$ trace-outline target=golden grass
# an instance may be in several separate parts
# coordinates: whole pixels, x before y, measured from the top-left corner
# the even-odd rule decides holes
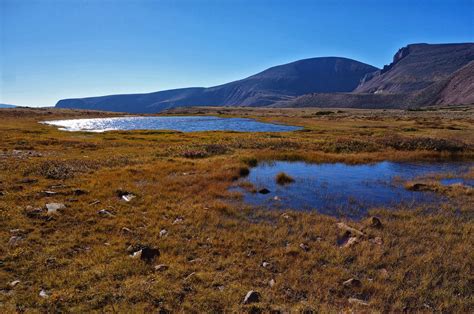
[[[342,248],[337,242],[345,233],[336,226],[338,219],[313,212],[263,211],[241,203],[239,193],[227,190],[238,178],[247,174],[249,168],[264,160],[296,160],[358,163],[391,160],[473,159],[474,129],[473,111],[442,110],[426,112],[338,110],[331,114],[320,114],[318,109],[261,109],[195,108],[182,111],[245,117],[304,126],[302,131],[283,133],[263,133],[209,132],[191,133],[148,131],[93,133],[60,131],[36,122],[47,119],[104,116],[108,113],[62,110],[0,110],[0,306],[1,312],[83,312],[88,311],[121,312],[170,311],[199,312],[296,311],[337,312],[347,310],[378,312],[417,311],[470,312],[474,306],[472,293],[474,250],[472,195],[454,195],[435,212],[426,212],[422,205],[415,211],[374,209],[371,214],[380,218],[383,228],[373,228],[368,221],[344,221],[350,226],[364,232],[353,246]],[[161,255],[151,264],[130,257],[127,247],[138,244],[160,248]],[[34,209],[53,202],[65,203],[66,207],[53,216]],[[248,290],[258,291],[262,297],[259,303],[241,304]],[[116,196],[117,189],[133,193],[137,197],[128,203]],[[361,285],[343,285],[350,278],[360,279]],[[167,265],[168,269],[154,270],[157,264]],[[111,216],[98,215],[101,209],[109,211]],[[40,290],[47,292],[48,298],[39,297]],[[242,184],[248,190],[255,190],[253,186]]]

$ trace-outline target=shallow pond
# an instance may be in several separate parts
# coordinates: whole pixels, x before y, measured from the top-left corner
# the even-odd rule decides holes
[[[444,162],[440,163],[413,163],[383,162],[359,165],[349,165],[340,163],[322,164],[310,164],[302,162],[280,162],[263,163],[252,169],[249,175],[245,180],[250,182],[259,190],[265,188],[271,192],[266,194],[246,192],[242,189],[238,189],[244,192],[244,201],[251,204],[272,208],[304,210],[316,210],[321,213],[336,216],[345,216],[351,218],[362,218],[368,210],[375,207],[394,208],[401,205],[411,208],[421,203],[435,204],[444,199],[442,196],[429,192],[413,192],[405,189],[403,183],[407,180],[436,173],[461,174],[467,172],[473,163]],[[293,178],[295,182],[284,185],[276,184],[276,177],[279,172],[284,172]],[[464,182],[461,178],[455,182]]]
[[[122,117],[110,118],[78,119],[62,120],[44,121],[43,123],[60,127],[61,130],[72,131],[79,131],[100,132],[114,130],[173,130],[185,132],[210,131],[228,131],[251,132],[281,132],[298,130],[300,127],[277,124],[259,122],[252,119],[238,118],[222,118],[210,116],[166,116],[164,117]]]

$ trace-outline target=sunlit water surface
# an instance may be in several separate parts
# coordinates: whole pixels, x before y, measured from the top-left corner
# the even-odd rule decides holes
[[[400,206],[413,208],[421,204],[437,206],[441,201],[447,201],[444,197],[431,192],[418,192],[406,190],[403,185],[404,181],[436,173],[460,174],[467,172],[474,163],[445,162],[427,163],[413,163],[383,162],[359,165],[349,165],[340,163],[312,164],[301,162],[280,162],[263,163],[252,169],[248,177],[243,179],[252,183],[258,190],[264,188],[271,191],[267,194],[246,192],[242,189],[237,189],[244,192],[244,201],[251,204],[277,209],[314,210],[324,214],[354,218],[361,218],[366,215],[368,210],[372,208],[396,208]],[[275,178],[279,172],[284,172],[294,178],[295,182],[287,185],[277,185]],[[457,178],[446,180],[444,184],[461,183],[470,185],[473,181]]]
[[[222,118],[210,116],[167,116],[163,117],[123,117],[109,118],[79,119],[61,120],[45,121],[42,123],[57,126],[62,130],[71,131],[78,131],[101,132],[113,130],[173,130],[185,132],[210,131],[227,131],[250,132],[281,132],[298,130],[301,127],[277,124],[259,122],[252,119],[238,118]]]

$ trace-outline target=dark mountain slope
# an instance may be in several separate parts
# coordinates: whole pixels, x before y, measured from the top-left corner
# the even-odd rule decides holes
[[[392,63],[386,66],[381,70],[367,76],[359,86],[353,91],[356,93],[391,93],[395,94],[416,92],[445,79],[474,59],[474,44],[470,43],[463,44],[412,44],[400,49],[395,55]]]
[[[474,61],[471,62],[453,74],[449,79],[443,88],[438,94],[438,96],[434,103],[442,105],[457,104],[474,104]]]
[[[329,93],[334,92],[351,92],[366,74],[376,71],[375,67],[346,58],[328,57],[326,58],[315,58],[302,60],[287,64],[273,67],[245,79],[209,88],[190,88],[171,90],[147,94],[116,95],[76,99],[68,99],[59,101],[56,106],[62,108],[96,109],[114,111],[122,111],[136,113],[146,113],[157,112],[174,107],[199,105],[204,106],[263,106],[271,104],[277,101],[286,100],[305,94],[315,92]]]
[[[399,50],[395,55],[391,64],[386,66],[381,70],[366,75],[359,86],[351,93],[338,93],[326,94],[316,93],[305,95],[285,101],[279,101],[272,105],[276,107],[336,107],[367,108],[404,108],[434,105],[467,104],[474,104],[474,44],[469,43],[465,44],[438,44],[434,45],[422,44],[409,45]]]

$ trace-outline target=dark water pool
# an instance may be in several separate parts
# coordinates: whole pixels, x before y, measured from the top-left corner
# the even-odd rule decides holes
[[[210,116],[168,116],[164,117],[125,117],[107,118],[81,119],[61,120],[45,121],[42,123],[57,126],[62,130],[71,131],[78,131],[101,132],[113,130],[173,130],[185,132],[210,131],[228,131],[251,132],[281,132],[297,130],[301,128],[293,126],[259,122],[252,119],[238,118],[222,118]]]
[[[264,188],[270,190],[268,194],[244,192],[244,201],[251,204],[264,206],[270,208],[305,210],[316,210],[321,213],[336,216],[344,216],[357,219],[363,217],[369,209],[377,207],[395,208],[401,205],[410,207],[414,207],[421,203],[436,204],[443,200],[442,196],[429,192],[417,192],[406,190],[403,185],[404,181],[431,174],[440,173],[461,174],[467,172],[474,163],[460,163],[456,162],[436,163],[411,163],[381,162],[372,164],[354,165],[348,165],[340,163],[326,164],[310,164],[302,162],[280,162],[264,163],[252,169],[246,180],[252,183],[258,190]],[[283,172],[294,178],[294,182],[283,186],[276,183],[276,174]],[[457,182],[463,182],[460,178]]]

